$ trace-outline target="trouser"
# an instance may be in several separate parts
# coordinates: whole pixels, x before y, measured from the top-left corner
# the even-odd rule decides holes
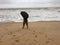
[[[25,18],[23,20],[23,29],[26,23],[26,25],[27,29],[28,27],[28,20],[29,19]]]

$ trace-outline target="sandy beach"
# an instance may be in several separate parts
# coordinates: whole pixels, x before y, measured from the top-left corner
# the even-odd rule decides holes
[[[16,22],[0,23],[0,45],[60,45],[60,22],[58,21],[59,22],[54,21],[50,22],[46,22],[42,21],[44,22],[29,22],[29,29],[26,29],[26,26],[25,29],[22,29],[22,23]]]

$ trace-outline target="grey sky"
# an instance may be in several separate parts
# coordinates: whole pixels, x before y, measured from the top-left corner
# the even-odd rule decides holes
[[[28,2],[34,2],[39,3],[37,2],[42,3],[60,3],[60,0],[0,0],[0,4],[18,4],[22,2],[24,3],[25,1],[25,3]]]

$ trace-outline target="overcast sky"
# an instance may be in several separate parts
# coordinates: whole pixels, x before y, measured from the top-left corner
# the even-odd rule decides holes
[[[0,4],[20,4],[21,2],[25,3],[23,2],[33,2],[31,3],[35,2],[38,3],[36,2],[43,3],[60,3],[60,0],[0,0]]]
[[[10,8],[13,7],[13,8],[17,7],[15,8],[20,7],[18,8],[23,7],[49,7],[53,6],[54,7],[58,6],[59,8],[60,4],[60,0],[0,0],[0,8]],[[42,5],[41,6],[41,4],[42,4]]]

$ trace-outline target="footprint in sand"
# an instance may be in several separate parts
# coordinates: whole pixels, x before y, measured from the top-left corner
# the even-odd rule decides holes
[[[51,41],[47,40],[49,41],[46,41],[46,45],[47,44]]]
[[[15,39],[16,35],[11,35],[14,36],[10,39]]]
[[[33,41],[37,42],[37,40],[35,38]]]
[[[15,42],[19,42],[19,40],[15,40]]]
[[[16,35],[13,35],[14,38]]]
[[[46,44],[50,43],[52,40],[53,39],[49,38],[48,39],[46,42]]]
[[[33,36],[35,33],[36,32],[32,32]]]
[[[39,32],[39,34],[45,34],[43,32]]]
[[[34,33],[36,32],[34,31],[33,31]]]
[[[16,32],[20,32],[22,30],[18,29],[20,30],[16,30]]]
[[[8,35],[14,34],[13,33],[13,32],[9,32]]]
[[[51,41],[53,39],[49,38],[47,39]]]
[[[1,39],[0,42],[1,43],[2,43]]]
[[[37,38],[37,35],[35,35],[35,38]]]
[[[1,38],[5,37],[3,36],[5,35],[1,35]]]

